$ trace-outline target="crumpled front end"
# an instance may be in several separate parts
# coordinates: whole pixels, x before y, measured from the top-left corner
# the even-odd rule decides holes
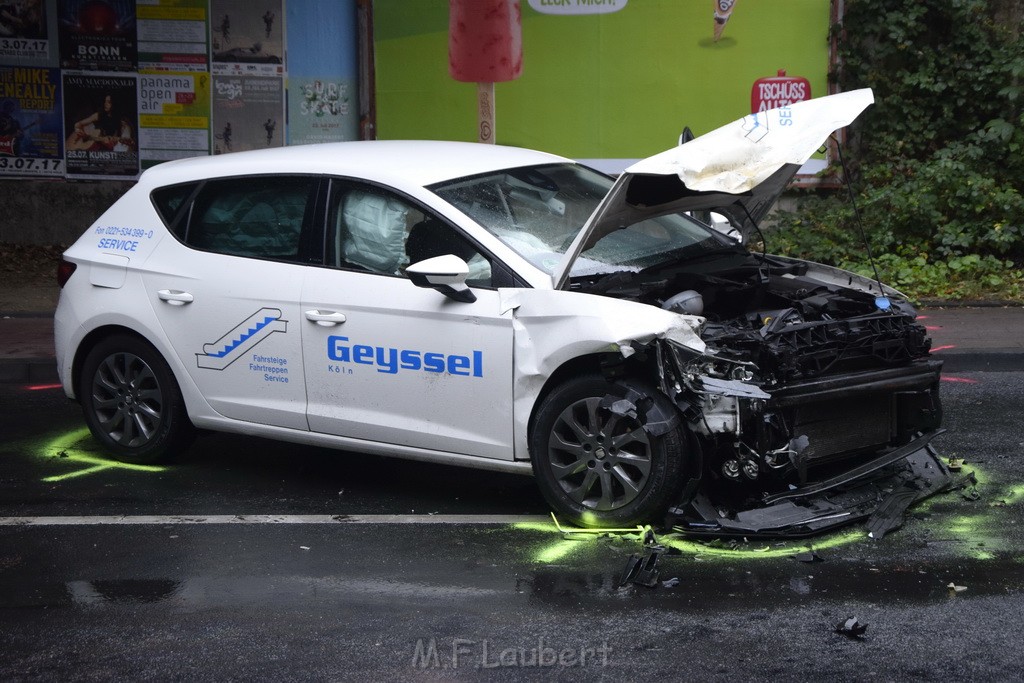
[[[691,532],[783,535],[810,533],[870,515],[882,504],[887,488],[901,489],[896,480],[839,504],[841,494],[916,467],[933,475],[944,470],[927,443],[939,433],[942,417],[939,384],[941,362],[928,359],[928,336],[911,315],[880,313],[844,320],[788,323],[773,330],[771,322],[745,333],[735,325],[710,326],[703,335],[710,348],[703,354],[679,344],[664,341],[664,390],[672,398],[701,445],[703,482],[689,489],[676,513],[683,528]],[[927,482],[911,476],[919,492],[946,485],[944,475]]]

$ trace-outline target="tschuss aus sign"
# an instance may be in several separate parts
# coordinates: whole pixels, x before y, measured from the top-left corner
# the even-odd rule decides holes
[[[794,103],[811,99],[811,88],[807,79],[802,77],[788,77],[785,70],[779,69],[777,76],[761,78],[754,82],[751,93],[751,112],[754,113],[786,106]]]

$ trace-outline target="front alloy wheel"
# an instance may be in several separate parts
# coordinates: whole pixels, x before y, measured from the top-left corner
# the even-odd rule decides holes
[[[656,390],[647,390],[638,384],[613,384],[598,376],[583,376],[571,380],[555,388],[544,398],[536,411],[530,437],[530,450],[535,476],[544,497],[557,514],[577,524],[588,526],[622,526],[651,521],[663,513],[681,489],[688,461],[687,435],[680,424],[655,434],[646,427],[646,409],[657,411],[660,416],[673,415],[674,407]],[[646,406],[633,406],[634,410],[614,410],[608,406],[624,398],[631,387],[646,397]]]
[[[569,405],[556,417],[548,442],[548,456],[554,477],[567,496],[577,504],[592,510],[607,511],[622,507],[634,501],[648,483],[651,472],[651,445],[649,436],[635,419],[620,416],[600,408],[601,398],[587,397]]]

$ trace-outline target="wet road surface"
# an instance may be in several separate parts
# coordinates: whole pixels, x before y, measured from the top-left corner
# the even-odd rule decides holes
[[[661,558],[661,579],[679,578],[676,587],[617,587],[627,557],[642,550],[634,538],[566,539],[556,531],[530,478],[369,457],[234,436],[204,436],[174,467],[132,468],[108,461],[83,430],[79,411],[52,388],[0,384],[0,411],[5,421],[0,461],[0,673],[3,680],[144,678],[344,680],[357,678],[439,680],[471,678],[683,679],[1017,679],[1024,659],[1018,644],[1024,620],[1024,433],[1018,415],[1024,392],[1020,373],[969,373],[944,381],[947,435],[935,443],[942,455],[963,457],[980,482],[975,490],[940,495],[914,508],[901,529],[876,542],[855,527],[810,540],[709,545],[662,536],[680,554]],[[835,625],[853,615],[869,626],[862,640],[834,633]],[[792,558],[810,546],[823,561],[805,564]]]

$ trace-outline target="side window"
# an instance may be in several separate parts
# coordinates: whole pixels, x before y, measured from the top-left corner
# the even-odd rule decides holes
[[[160,217],[167,227],[179,238],[183,237],[185,222],[185,217],[178,214],[199,183],[188,183],[186,184],[158,188],[151,193],[151,198]]]
[[[301,234],[307,211],[311,211],[317,180],[311,177],[293,176],[257,176],[207,181],[199,193],[194,203],[185,238],[187,244],[199,249],[231,255],[291,261],[299,260]]]
[[[491,286],[491,263],[469,240],[454,228],[437,218],[428,215],[406,200],[378,188],[352,185],[333,181],[329,208],[326,252],[328,264],[336,267],[363,270],[381,274],[403,276],[406,265],[439,255],[454,254],[468,262],[470,268],[468,284],[478,286]]]

